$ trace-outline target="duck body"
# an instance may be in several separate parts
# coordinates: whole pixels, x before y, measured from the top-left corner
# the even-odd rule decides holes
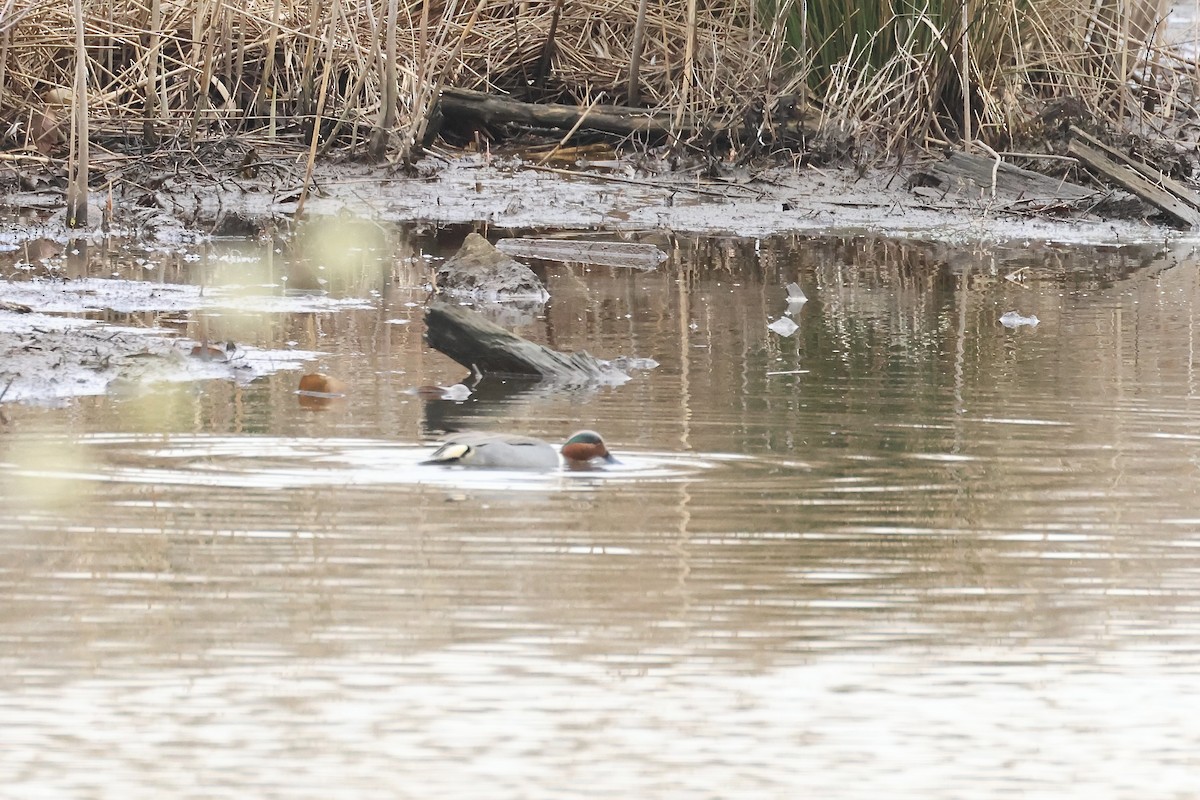
[[[564,466],[574,469],[588,468],[597,460],[615,463],[599,435],[591,431],[579,431],[571,436],[561,448],[557,449],[549,443],[537,438],[511,434],[472,432],[465,432],[451,435],[423,464],[457,465],[475,467],[538,470],[549,471]]]

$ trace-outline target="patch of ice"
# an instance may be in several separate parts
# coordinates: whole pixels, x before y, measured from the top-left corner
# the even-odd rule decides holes
[[[371,301],[358,298],[335,298],[322,294],[263,294],[260,287],[200,287],[192,285],[96,278],[75,280],[36,280],[0,283],[0,299],[24,304],[36,311],[44,313],[78,313],[95,310],[109,310],[121,313],[148,311],[185,311],[206,308],[227,308],[240,311],[272,313],[313,312],[374,307]]]
[[[650,357],[624,356],[618,356],[604,363],[609,366],[623,372],[632,371],[642,371],[655,369],[659,366],[659,362]]]
[[[35,312],[19,313],[0,311],[0,401],[60,406],[72,397],[110,393],[140,393],[153,390],[154,384],[226,379],[242,384],[277,371],[301,368],[304,363],[322,354],[308,351],[263,349],[242,345],[227,351],[227,358],[204,359],[191,356],[194,342],[177,337],[173,332],[159,328],[138,328],[113,325],[96,320]],[[80,311],[83,297],[75,297],[67,310]],[[0,284],[0,296],[8,288],[22,284]]]
[[[1028,326],[1035,327],[1039,324],[1039,320],[1035,315],[1025,316],[1016,311],[1008,311],[999,318],[999,322],[1007,328],[1016,328],[1022,326]]]
[[[782,316],[767,326],[770,330],[784,337],[790,337],[800,328],[791,318]]]
[[[443,387],[442,399],[459,402],[466,400],[472,393],[471,389],[461,383],[457,383],[447,387]]]
[[[244,384],[276,371],[300,369],[305,362],[319,357],[321,353],[292,350],[272,350],[240,345],[227,360],[194,358],[190,354],[194,343],[160,330],[126,328],[92,321],[32,314],[26,315],[0,315],[0,331],[4,334],[6,354],[0,373],[0,387],[4,401],[46,405],[62,405],[68,398],[106,393],[137,394],[153,390],[156,384],[212,380],[229,380]]]

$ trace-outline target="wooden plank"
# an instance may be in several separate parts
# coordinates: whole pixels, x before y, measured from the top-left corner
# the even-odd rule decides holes
[[[667,256],[657,245],[630,242],[592,241],[573,239],[529,238],[519,237],[499,240],[496,244],[496,249],[505,254],[522,257],[571,263],[579,263],[647,270],[656,269],[661,262],[667,260]]]
[[[1082,204],[1093,201],[1098,194],[1093,190],[1062,179],[1050,177],[1003,162],[997,163],[996,159],[967,153],[955,152],[942,161],[922,170],[921,174],[934,180],[946,191],[959,187],[980,189],[990,193],[994,185],[995,196],[1007,199],[1019,199],[1030,202]]]
[[[1136,170],[1150,181],[1157,183],[1163,188],[1194,208],[1200,209],[1200,195],[1178,181],[1145,163],[1134,159],[1126,154],[1102,142],[1081,129],[1071,125],[1070,130],[1072,134],[1119,163],[1125,164]]]
[[[1192,229],[1200,228],[1200,210],[1188,204],[1175,195],[1145,177],[1132,167],[1115,161],[1096,149],[1075,138],[1069,143],[1068,151],[1106,179],[1133,193],[1162,212],[1175,226]]]

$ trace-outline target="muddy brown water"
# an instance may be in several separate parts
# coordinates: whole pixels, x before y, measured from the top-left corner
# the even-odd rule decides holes
[[[348,382],[348,397],[317,407],[294,394],[299,372],[283,371],[241,386],[220,380],[75,399],[61,408],[6,404],[0,443],[0,796],[71,798],[1053,797],[1187,797],[1200,787],[1200,392],[1200,277],[1191,245],[950,247],[867,238],[744,240],[655,239],[671,256],[657,272],[541,264],[553,299],[543,314],[504,317],[527,335],[562,349],[657,359],[623,386],[582,391],[494,385],[461,402],[420,399],[404,389],[460,381],[465,371],[422,345],[425,254],[445,251],[457,235],[356,228],[352,255],[224,241],[180,255],[92,249],[56,270],[202,283],[254,269],[262,292],[304,287],[367,300],[366,307],[314,313],[99,313],[114,324],[169,324],[189,336],[326,353],[311,364]],[[436,469],[417,465],[447,429],[515,430],[558,440],[581,426],[600,429],[623,464],[603,473],[529,474]],[[788,281],[809,294],[790,339],[766,329],[785,310]],[[1009,330],[997,320],[1014,309],[1040,323]]]

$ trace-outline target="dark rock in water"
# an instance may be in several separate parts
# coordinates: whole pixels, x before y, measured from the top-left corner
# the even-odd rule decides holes
[[[503,254],[478,233],[470,233],[459,251],[439,268],[436,275],[438,292],[453,296],[493,302],[520,301],[544,302],[550,297],[541,282],[529,267]]]

